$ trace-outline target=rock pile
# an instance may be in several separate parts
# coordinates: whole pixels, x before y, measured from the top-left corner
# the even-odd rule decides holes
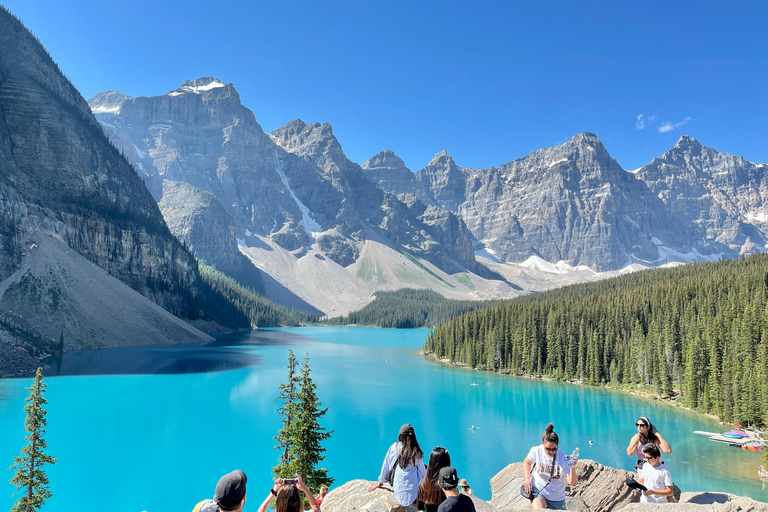
[[[567,491],[566,504],[569,510],[581,512],[611,512],[619,510],[626,512],[649,512],[656,509],[673,512],[768,512],[768,504],[730,494],[705,492],[701,493],[687,492],[680,494],[676,488],[679,504],[639,504],[640,491],[630,489],[623,483],[630,473],[605,466],[590,460],[582,460],[578,467],[579,483]],[[364,510],[370,512],[400,512],[400,507],[390,487],[381,488],[369,493],[367,480],[353,480],[331,491],[324,500],[322,506],[323,512],[350,512],[356,510]],[[512,463],[491,479],[492,498],[490,502],[472,497],[477,512],[506,512],[530,510],[530,503],[521,496],[519,491],[524,478],[523,463]]]

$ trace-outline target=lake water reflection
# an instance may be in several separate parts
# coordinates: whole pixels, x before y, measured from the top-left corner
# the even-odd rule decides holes
[[[386,448],[394,441],[401,423],[412,422],[425,453],[438,444],[447,447],[458,470],[481,498],[490,499],[490,478],[509,463],[522,460],[530,446],[538,443],[546,422],[554,423],[566,453],[579,445],[582,457],[630,470],[634,462],[624,452],[638,415],[649,416],[674,447],[667,461],[676,483],[684,490],[728,491],[768,502],[768,494],[754,476],[761,457],[692,435],[692,430],[719,430],[719,425],[693,414],[606,390],[520,379],[450,368],[426,360],[417,353],[428,331],[357,328],[303,328],[268,330],[228,335],[205,347],[139,348],[75,352],[53,363],[48,379],[49,452],[60,460],[49,472],[54,496],[45,507],[48,512],[65,512],[82,503],[84,485],[99,481],[99,508],[112,511],[189,511],[198,500],[212,496],[217,477],[237,467],[247,471],[250,489],[258,489],[245,509],[254,511],[271,478],[270,472],[277,459],[273,438],[279,427],[276,411],[277,386],[285,379],[288,347],[300,357],[309,352],[318,394],[329,410],[322,424],[335,432],[327,444],[326,467],[339,484],[355,478],[376,479]],[[0,380],[0,467],[8,467],[23,445],[23,406],[29,379]],[[0,508],[9,509],[13,502],[11,485],[0,482]],[[13,474],[4,470],[6,482]]]

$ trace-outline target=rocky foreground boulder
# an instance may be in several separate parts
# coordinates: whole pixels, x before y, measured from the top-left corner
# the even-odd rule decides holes
[[[566,504],[569,510],[581,512],[609,512],[619,510],[627,512],[648,512],[659,509],[668,512],[768,512],[768,504],[726,493],[700,492],[677,493],[679,504],[639,504],[640,491],[629,489],[624,483],[629,472],[608,467],[590,460],[582,460],[578,467],[579,483],[567,491]],[[323,512],[348,512],[356,510],[365,510],[369,512],[399,512],[401,508],[390,488],[386,486],[368,493],[369,480],[353,480],[331,491],[322,503]],[[488,502],[471,496],[477,512],[505,512],[530,510],[530,503],[521,496],[519,491],[524,478],[523,463],[512,463],[491,479],[492,499]]]

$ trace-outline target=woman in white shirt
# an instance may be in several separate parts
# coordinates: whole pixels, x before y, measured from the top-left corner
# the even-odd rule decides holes
[[[394,467],[393,487],[396,498],[403,507],[404,512],[414,512],[418,510],[418,503],[417,499],[419,483],[426,473],[426,468],[423,461],[424,455],[416,438],[414,428],[409,424],[405,424],[400,429],[397,442],[390,446],[384,460],[378,481],[373,483],[369,487],[369,492],[378,488],[388,481],[387,475]]]
[[[558,449],[559,437],[554,431],[554,424],[548,424],[545,431],[542,435],[542,444],[531,448],[524,462],[525,479],[523,484],[526,491],[533,491],[533,498],[530,506],[534,509],[542,509],[546,508],[562,510],[566,510],[565,499],[565,491],[566,483],[572,486],[576,485],[578,478],[575,470],[568,462],[565,453]]]

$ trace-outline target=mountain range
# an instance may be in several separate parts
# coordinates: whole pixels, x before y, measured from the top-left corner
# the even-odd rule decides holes
[[[684,135],[672,149],[639,170],[627,171],[619,165],[594,133],[580,133],[564,144],[542,149],[494,168],[476,169],[459,166],[447,152],[439,152],[425,168],[413,173],[391,149],[373,156],[361,166],[347,159],[330,125],[295,120],[270,133],[264,133],[252,112],[242,105],[234,86],[211,76],[184,82],[180,87],[161,96],[134,98],[116,91],[101,92],[88,103],[110,139],[122,151],[166,211],[174,207],[166,192],[170,182],[182,182],[214,195],[228,215],[236,233],[237,249],[261,270],[267,296],[294,307],[309,307],[329,315],[345,314],[370,301],[372,291],[425,286],[453,298],[498,298],[645,268],[738,256],[766,248],[768,212],[763,212],[766,166],[708,148]],[[182,235],[172,228],[195,251],[201,238]],[[235,254],[233,243],[218,253]]]

